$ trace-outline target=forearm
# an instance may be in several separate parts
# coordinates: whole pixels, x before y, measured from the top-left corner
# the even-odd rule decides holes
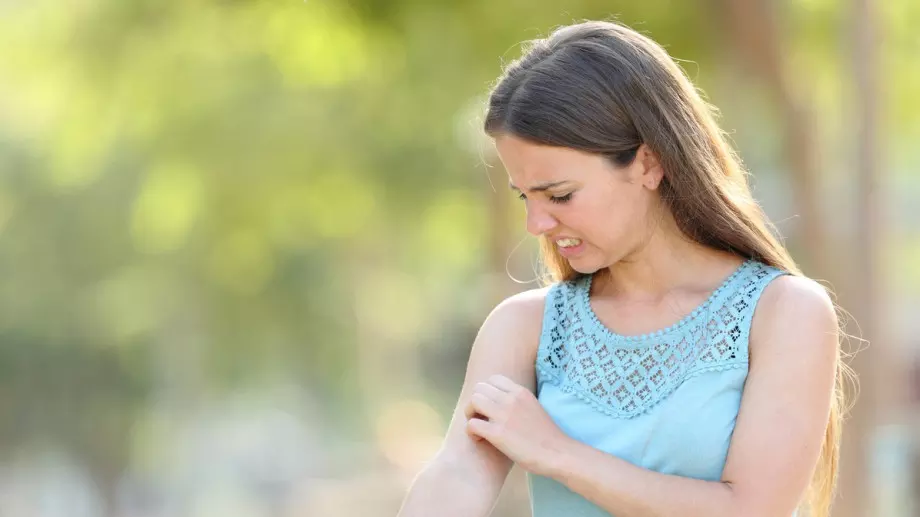
[[[636,466],[626,461],[576,441],[567,441],[553,460],[548,475],[610,513],[619,517],[736,517],[740,515],[754,515],[742,509],[736,493],[729,484],[663,474]]]
[[[446,461],[435,460],[424,469],[417,477],[410,488],[397,517],[427,517],[434,515],[449,517],[489,517],[501,490],[504,478],[499,479],[496,473],[478,472],[468,466],[456,465]]]

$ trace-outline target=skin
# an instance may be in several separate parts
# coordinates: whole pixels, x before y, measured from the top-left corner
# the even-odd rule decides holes
[[[835,310],[825,290],[809,279],[783,275],[767,285],[755,311],[751,329],[749,373],[722,481],[712,482],[657,473],[631,464],[571,439],[556,426],[535,397],[534,363],[546,289],[530,291],[511,297],[491,312],[474,344],[464,386],[442,450],[411,489],[399,516],[411,517],[431,514],[471,517],[488,516],[512,462],[535,474],[552,477],[617,517],[643,516],[789,517],[800,501],[815,468],[828,419],[836,366],[838,340]],[[741,262],[740,258],[692,243],[680,233],[656,191],[664,174],[654,153],[642,145],[633,164],[619,169],[603,158],[570,149],[539,146],[511,136],[497,137],[496,146],[513,187],[522,194],[527,212],[527,230],[535,235],[575,237],[586,242],[583,252],[568,259],[575,271],[596,274],[590,303],[603,324],[623,335],[641,334],[669,326],[697,307]]]

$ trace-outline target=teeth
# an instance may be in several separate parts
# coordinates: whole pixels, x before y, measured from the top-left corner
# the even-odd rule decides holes
[[[577,246],[581,243],[581,239],[561,239],[556,241],[558,246],[566,248],[571,247]]]

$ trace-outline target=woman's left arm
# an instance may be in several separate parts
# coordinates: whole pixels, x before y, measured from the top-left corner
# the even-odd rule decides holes
[[[553,423],[531,392],[500,376],[478,386],[467,413],[484,415],[488,420],[472,417],[468,422],[468,432],[489,441],[522,467],[534,473],[553,478],[617,517],[679,516],[684,517],[789,517],[800,503],[814,471],[824,439],[835,380],[838,343],[837,322],[834,306],[823,287],[803,277],[783,276],[768,284],[756,309],[751,330],[749,371],[721,482],[712,482],[654,472],[637,466],[569,438]]]

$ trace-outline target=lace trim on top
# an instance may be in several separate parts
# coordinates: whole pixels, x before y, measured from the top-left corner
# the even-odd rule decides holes
[[[620,418],[631,418],[642,414],[665,398],[687,379],[704,372],[747,367],[750,323],[756,302],[767,283],[784,272],[751,260],[744,263],[723,282],[704,303],[674,325],[659,331],[638,336],[625,336],[615,333],[600,322],[590,305],[591,275],[555,285],[549,292],[545,310],[543,330],[536,365],[540,380],[552,383],[584,400],[603,413]]]

